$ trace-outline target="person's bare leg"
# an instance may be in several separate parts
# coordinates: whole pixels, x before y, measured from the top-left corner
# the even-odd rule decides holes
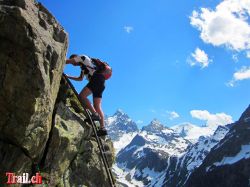
[[[102,110],[101,105],[102,98],[93,98],[94,107],[96,112],[100,115],[101,118],[100,125],[101,128],[104,128],[104,114]]]
[[[96,111],[94,107],[93,107],[91,103],[87,97],[91,94],[92,94],[92,92],[88,87],[84,87],[82,91],[81,91],[79,95],[82,100],[86,106],[91,112],[91,113],[95,113]]]

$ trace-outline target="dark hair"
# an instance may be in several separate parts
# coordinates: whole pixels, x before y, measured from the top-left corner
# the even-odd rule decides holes
[[[72,54],[69,58],[70,59],[74,58],[79,55],[76,54]]]
[[[90,59],[94,62],[100,62],[101,60],[97,58],[92,58]]]
[[[91,60],[95,62],[96,60],[96,58],[91,58]]]

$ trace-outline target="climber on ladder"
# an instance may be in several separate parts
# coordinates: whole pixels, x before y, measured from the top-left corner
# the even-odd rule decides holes
[[[107,135],[107,132],[104,125],[104,115],[103,111],[101,107],[102,95],[105,88],[105,80],[106,80],[110,78],[112,74],[112,70],[110,66],[106,63],[100,60],[101,59],[91,58],[86,55],[80,55],[72,54],[69,59],[66,60],[66,64],[71,64],[75,66],[80,66],[81,70],[80,76],[78,77],[66,75],[65,76],[70,79],[77,81],[82,81],[85,75],[89,81],[87,85],[83,88],[79,95],[79,96],[81,100],[91,112],[92,114],[91,118],[100,122],[100,128],[97,132],[98,137],[99,136],[103,136]],[[87,97],[92,94],[93,96],[93,106]]]

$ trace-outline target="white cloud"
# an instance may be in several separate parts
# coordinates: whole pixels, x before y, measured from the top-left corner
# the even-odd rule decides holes
[[[243,66],[240,70],[234,73],[233,78],[232,80],[227,83],[227,86],[234,87],[236,82],[248,79],[250,79],[250,67],[247,67]]]
[[[129,34],[135,29],[131,26],[124,26],[125,33],[126,32]]]
[[[234,79],[238,81],[239,80],[250,79],[250,67],[246,68],[248,67],[243,67],[242,69],[235,73],[234,74]]]
[[[237,54],[233,54],[232,57],[232,58],[234,62],[238,62],[239,61],[238,56]]]
[[[208,67],[209,63],[213,61],[209,59],[207,53],[206,55],[205,51],[201,50],[200,48],[196,48],[195,52],[193,53],[191,53],[191,57],[193,57],[188,59],[188,63],[192,66],[198,65],[202,67],[203,68]]]
[[[211,44],[215,46],[226,46],[226,47],[236,51],[240,51],[245,50],[250,51],[250,26],[248,22],[250,18],[250,0],[225,0],[218,4],[214,10],[206,8],[201,8],[200,11],[193,11],[192,16],[190,16],[190,23],[200,31],[200,36],[203,41]]]
[[[227,81],[226,86],[230,87],[234,87],[235,85],[235,81],[232,80],[228,82]]]
[[[169,119],[172,120],[176,118],[179,118],[180,117],[178,113],[174,111],[166,111],[169,116]]]
[[[206,126],[213,128],[215,128],[219,125],[224,125],[232,123],[233,121],[231,116],[224,113],[220,113],[212,114],[210,113],[206,110],[193,110],[189,112],[193,118],[195,118],[206,121]]]
[[[139,124],[143,124],[143,121],[141,120],[137,120],[136,123]]]
[[[246,54],[247,58],[250,58],[250,51],[247,51]]]

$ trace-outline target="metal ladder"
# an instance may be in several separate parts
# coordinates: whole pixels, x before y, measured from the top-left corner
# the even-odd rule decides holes
[[[68,78],[63,73],[63,77],[66,82],[68,85],[73,91],[77,97],[77,98],[81,104],[81,105],[85,111],[87,115],[87,123],[88,121],[91,125],[94,132],[95,137],[98,145],[98,147],[100,151],[102,160],[108,177],[109,181],[111,187],[115,187],[115,181],[113,177],[111,169],[112,169],[108,164],[108,162],[107,157],[105,153],[105,149],[103,145],[101,140],[100,139],[97,135],[97,128],[94,122],[91,117],[91,112],[87,109],[85,107],[83,103],[82,103],[80,98],[77,92],[72,84]]]

